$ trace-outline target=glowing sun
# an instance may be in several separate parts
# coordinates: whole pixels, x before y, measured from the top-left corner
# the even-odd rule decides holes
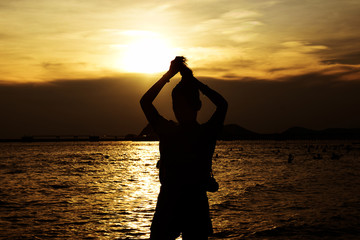
[[[173,49],[169,46],[167,42],[161,39],[157,38],[142,38],[127,45],[126,50],[123,56],[122,69],[127,72],[146,73],[153,73],[165,71],[169,68],[170,62],[175,56]]]

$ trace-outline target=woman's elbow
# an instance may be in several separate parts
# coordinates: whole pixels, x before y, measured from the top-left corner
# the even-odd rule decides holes
[[[140,104],[142,107],[145,103],[145,100],[143,96],[140,100]]]
[[[226,110],[228,109],[228,103],[224,98],[221,103],[221,108],[222,108]]]
[[[153,103],[146,98],[147,97],[142,97],[140,100],[140,105],[143,110],[148,109],[152,104]]]
[[[151,103],[151,101],[149,101],[148,96],[147,98],[145,94],[143,97],[142,95],[142,98],[140,100],[140,105],[143,106],[149,103]]]

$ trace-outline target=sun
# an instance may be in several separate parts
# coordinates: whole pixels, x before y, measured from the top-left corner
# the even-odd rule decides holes
[[[164,39],[156,38],[141,38],[127,45],[122,60],[121,68],[126,72],[145,73],[154,73],[166,71],[169,68],[170,62],[175,56],[174,51]]]

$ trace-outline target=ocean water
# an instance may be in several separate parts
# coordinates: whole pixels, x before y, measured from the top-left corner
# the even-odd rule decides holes
[[[0,239],[147,239],[160,185],[158,181],[158,171],[155,166],[159,157],[158,142],[58,142],[54,143],[0,143]],[[217,193],[208,193],[215,234],[209,239],[360,239],[360,144],[355,142],[315,141],[231,141],[218,143],[213,160],[213,168],[221,189]],[[293,163],[288,163],[289,153],[294,156]],[[318,153],[322,159],[314,158]]]

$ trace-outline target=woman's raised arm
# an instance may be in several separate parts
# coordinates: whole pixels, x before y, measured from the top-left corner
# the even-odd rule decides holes
[[[154,105],[153,106],[153,102],[166,83],[174,76],[176,75],[178,71],[178,67],[176,63],[172,60],[171,65],[169,71],[162,76],[143,96],[140,101],[140,104],[145,115],[150,124],[154,123],[154,121],[156,121],[158,115],[159,115]]]
[[[228,104],[224,97],[220,94],[206,85],[201,82],[194,77],[194,81],[198,88],[205,96],[209,98],[211,102],[215,104],[216,108],[215,112],[212,116],[210,120],[218,124],[222,125],[224,122],[228,107]]]

